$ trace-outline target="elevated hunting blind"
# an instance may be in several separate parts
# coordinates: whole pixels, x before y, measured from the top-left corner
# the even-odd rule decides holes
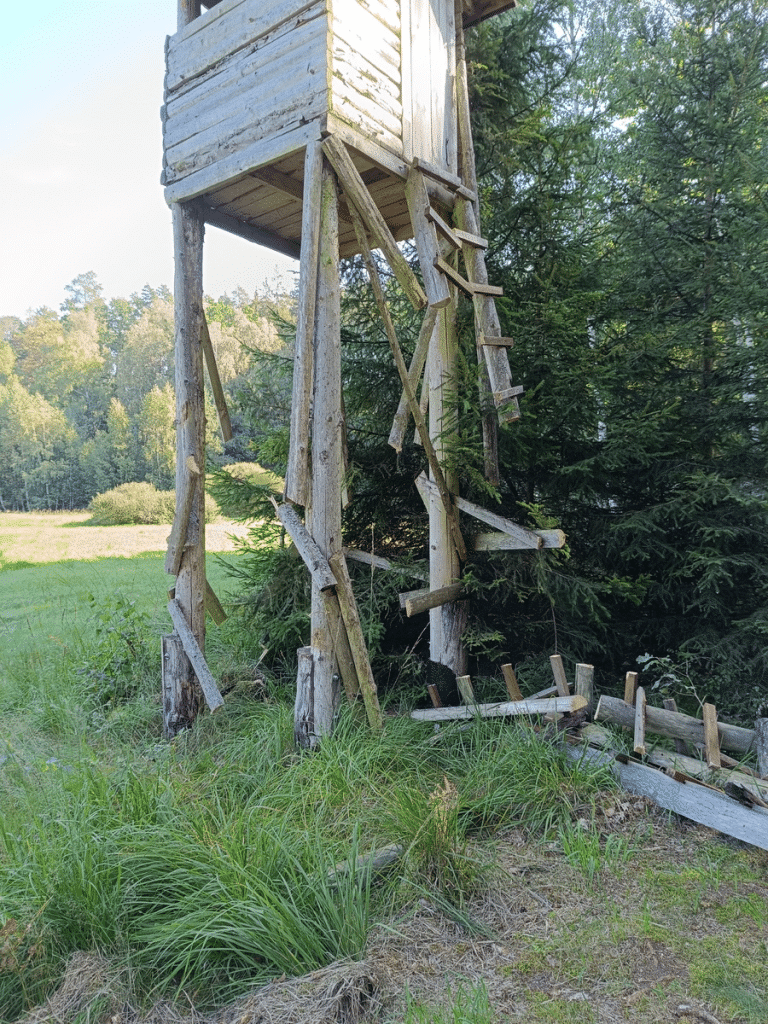
[[[345,562],[351,556],[381,564],[372,554],[342,548],[341,511],[346,494],[341,379],[339,257],[362,253],[403,387],[389,442],[399,452],[411,416],[431,470],[417,481],[430,521],[430,573],[427,589],[407,599],[408,614],[430,611],[430,659],[458,675],[464,672],[461,565],[468,555],[459,520],[459,509],[496,528],[473,539],[479,549],[560,546],[564,539],[559,531],[531,532],[458,497],[457,481],[445,470],[444,439],[456,415],[450,399],[456,350],[455,317],[458,290],[473,299],[483,404],[496,412],[484,417],[486,473],[497,481],[496,425],[518,419],[520,387],[514,387],[493,297],[502,291],[488,282],[480,228],[464,49],[464,27],[515,5],[510,0],[427,0],[216,0],[178,0],[178,32],[166,42],[163,181],[174,222],[177,421],[177,504],[165,567],[177,579],[169,607],[175,628],[163,641],[164,728],[168,737],[195,720],[201,690],[212,711],[222,700],[204,661],[205,612],[222,613],[205,579],[203,503],[205,454],[203,362],[205,358],[225,438],[232,434],[203,310],[202,258],[205,223],[301,259],[288,467],[283,504],[275,509],[313,575],[311,643],[298,651],[296,738],[307,747],[332,730],[341,684],[351,701],[362,695],[371,726],[381,726],[378,698]],[[403,291],[425,317],[409,368],[404,359],[371,248],[380,248]],[[422,276],[418,278],[396,243],[414,237]]]

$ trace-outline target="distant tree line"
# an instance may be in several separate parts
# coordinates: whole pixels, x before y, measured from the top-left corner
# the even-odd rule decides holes
[[[86,507],[93,496],[125,482],[148,481],[161,490],[174,488],[175,446],[174,347],[173,302],[167,287],[147,287],[128,298],[104,300],[95,272],[78,275],[66,288],[68,295],[59,312],[43,306],[24,319],[0,316],[0,510],[70,509]],[[205,303],[220,376],[231,398],[248,383],[253,351],[279,351],[282,345],[271,317],[274,312],[290,315],[291,297],[267,291],[262,297],[240,291]],[[225,457],[215,411],[209,395],[208,450],[214,462]],[[230,458],[247,457],[247,441],[235,416],[235,437],[230,444]]]

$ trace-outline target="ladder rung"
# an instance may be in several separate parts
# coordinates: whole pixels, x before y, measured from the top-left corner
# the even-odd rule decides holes
[[[462,248],[462,240],[459,233],[449,226],[445,220],[430,206],[427,210],[427,217],[448,242],[452,245],[454,249],[459,250]]]
[[[477,197],[476,193],[465,186],[461,178],[430,163],[416,156],[413,160],[413,166],[424,173],[442,183],[452,190],[458,195],[472,202],[476,201]]]
[[[496,406],[510,400],[518,397],[524,393],[524,387],[519,385],[494,393],[494,399]]]
[[[475,248],[487,249],[488,245],[488,240],[478,235],[476,235],[457,229],[453,229],[456,236],[463,242]]]

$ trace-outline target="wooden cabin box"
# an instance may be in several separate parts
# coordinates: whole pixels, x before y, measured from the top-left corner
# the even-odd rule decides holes
[[[335,132],[356,149],[356,164],[367,177],[373,194],[399,238],[410,234],[401,181],[414,154],[450,172],[457,169],[453,93],[455,32],[453,0],[222,0],[166,41],[165,103],[162,112],[164,147],[163,181],[168,202],[200,198],[207,211],[217,211],[221,226],[233,228],[226,218],[257,228],[264,235],[255,239],[296,254],[300,235],[302,152],[307,142],[325,132]]]
[[[294,256],[299,256],[304,148],[308,142],[330,131],[352,147],[356,164],[396,238],[412,234],[402,186],[411,160],[416,156],[445,171],[456,173],[455,74],[455,0],[202,0],[206,10],[166,41],[165,103],[162,109],[164,152],[162,179],[168,203],[196,200],[205,221]],[[514,5],[514,0],[458,0],[465,27]],[[342,256],[356,251],[352,226],[342,218],[340,240]]]

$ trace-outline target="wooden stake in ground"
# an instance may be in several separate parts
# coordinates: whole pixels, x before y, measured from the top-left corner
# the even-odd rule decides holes
[[[721,764],[717,715],[715,705],[705,702],[702,707],[702,716],[704,728],[705,751],[708,768],[719,768]]]
[[[502,672],[510,700],[514,701],[518,701],[523,699],[514,670],[511,664],[504,664],[502,667]]]
[[[642,757],[646,752],[645,739],[646,717],[646,699],[643,687],[638,687],[636,692],[634,726],[634,732],[633,749],[635,753]]]
[[[768,778],[768,705],[763,705],[758,711],[758,716],[755,721],[756,750],[757,754],[758,772],[762,778]]]
[[[576,694],[584,697],[587,702],[587,713],[591,715],[593,708],[593,689],[594,667],[588,664],[580,663],[576,665],[575,676],[575,690]]]

